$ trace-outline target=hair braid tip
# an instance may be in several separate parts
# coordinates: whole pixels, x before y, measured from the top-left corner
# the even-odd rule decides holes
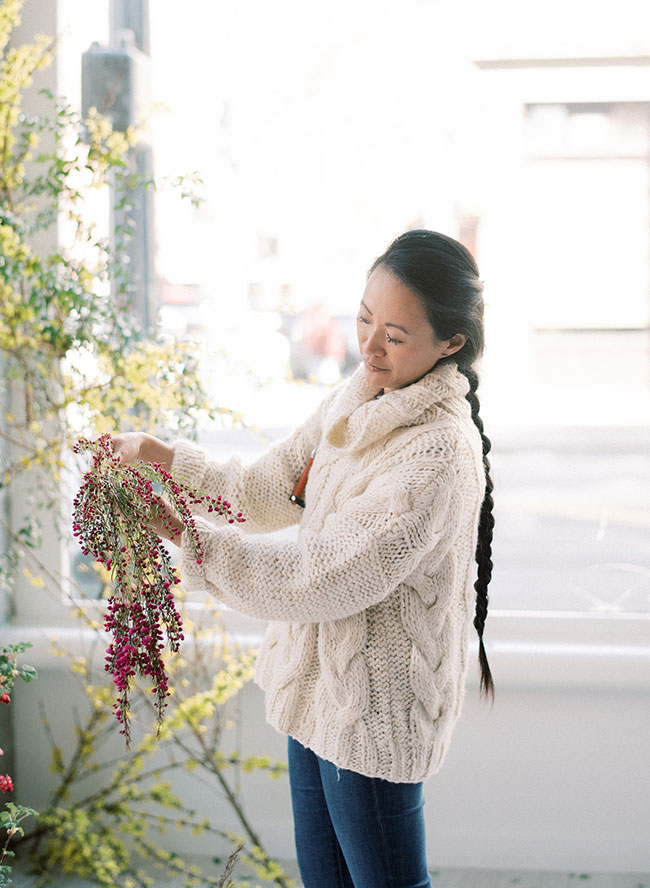
[[[485,648],[482,633],[479,638],[479,654],[480,676],[480,695],[494,706],[495,696],[495,687]]]

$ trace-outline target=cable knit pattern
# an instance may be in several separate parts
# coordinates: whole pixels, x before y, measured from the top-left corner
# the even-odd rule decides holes
[[[201,566],[196,564],[184,540],[182,548],[182,571],[186,587],[208,589],[225,605],[270,622],[258,657],[256,680],[265,691],[267,721],[338,766],[396,782],[419,782],[440,768],[461,708],[467,663],[468,632],[473,612],[474,557],[479,513],[484,491],[481,443],[465,397],[469,383],[453,364],[442,364],[414,384],[375,399],[361,369],[333,391],[304,425],[247,468],[237,458],[220,465],[194,444],[180,440],[175,446],[173,469],[177,475],[209,493],[227,497],[248,519],[241,527],[225,526],[198,512],[195,519],[205,553]],[[317,451],[306,488],[304,511],[289,502],[288,498],[314,447]],[[266,538],[263,534],[299,522],[296,542]]]

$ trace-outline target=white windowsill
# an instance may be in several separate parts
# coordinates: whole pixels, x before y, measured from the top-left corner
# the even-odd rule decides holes
[[[650,615],[495,611],[489,615],[485,632],[486,649],[497,687],[502,689],[587,688],[606,690],[650,691]],[[38,668],[53,668],[52,641],[76,656],[83,654],[97,635],[80,624],[52,627],[12,623],[3,627],[1,634],[3,645],[28,640],[33,646],[24,658]],[[245,647],[256,647],[260,643],[264,629],[264,622],[221,608],[224,623],[233,641]],[[206,609],[200,602],[185,606],[197,616]],[[468,685],[477,685],[477,671],[470,666]],[[477,644],[471,632],[471,658],[476,659]],[[90,602],[86,605],[101,612],[102,602]]]

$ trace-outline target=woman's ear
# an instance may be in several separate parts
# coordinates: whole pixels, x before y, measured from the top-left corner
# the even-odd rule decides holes
[[[444,356],[448,356],[457,352],[465,345],[467,338],[464,334],[457,333],[448,340],[443,352]]]

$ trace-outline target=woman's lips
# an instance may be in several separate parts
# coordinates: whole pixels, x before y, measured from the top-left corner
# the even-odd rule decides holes
[[[365,363],[367,367],[373,371],[380,372],[386,372],[387,368],[385,368],[379,367],[371,363],[371,362],[364,358],[364,363]]]

